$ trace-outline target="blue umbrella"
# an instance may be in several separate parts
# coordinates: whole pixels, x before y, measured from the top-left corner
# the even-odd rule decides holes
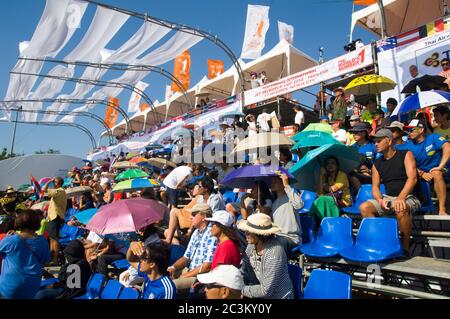
[[[402,101],[395,109],[391,115],[394,116],[403,113],[407,113],[411,111],[436,105],[444,103],[450,103],[450,93],[443,91],[435,90],[430,91],[425,91],[416,93],[411,95]]]
[[[273,176],[278,176],[277,171],[280,171],[285,174],[289,177],[291,181],[295,181],[295,177],[292,175],[285,169],[278,166],[264,165],[252,165],[248,166],[245,166],[235,170],[226,175],[220,183],[231,188],[252,188],[255,184],[256,181],[263,181],[269,186],[271,185],[271,181]]]
[[[92,209],[88,209],[75,214],[74,215],[75,218],[81,223],[85,225],[87,225],[90,220],[96,213],[98,209],[96,208],[90,208]]]

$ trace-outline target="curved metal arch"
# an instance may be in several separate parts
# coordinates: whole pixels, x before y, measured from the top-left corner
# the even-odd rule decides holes
[[[182,92],[186,101],[186,105],[190,106],[191,108],[195,108],[191,100],[190,100],[184,87],[177,77],[163,68],[157,66],[145,65],[139,65],[119,63],[94,63],[81,61],[73,62],[66,61],[49,58],[44,59],[19,57],[18,60],[24,60],[57,63],[62,64],[79,66],[96,68],[112,70],[127,71],[155,71],[159,73],[163,76],[172,81],[174,81],[177,86]]]
[[[16,120],[12,121],[4,120],[0,119],[0,122],[9,123],[15,123],[13,122],[24,124],[42,125],[49,126],[69,126],[77,128],[81,130],[87,134],[91,141],[93,149],[96,149],[96,144],[95,139],[91,132],[85,127],[79,124],[73,123],[69,123],[49,122],[45,122],[37,121],[33,122],[21,121]]]
[[[166,20],[135,12],[125,9],[110,5],[105,4],[94,0],[83,0],[83,1],[102,7],[120,12],[143,20],[162,26],[175,30],[195,35],[200,36],[210,41],[216,45],[224,51],[233,63],[238,72],[241,90],[241,97],[242,105],[244,105],[245,78],[244,73],[238,60],[231,49],[217,36],[205,31],[188,26],[172,22]]]
[[[125,89],[125,88],[135,92],[143,98],[150,106],[154,110],[156,110],[152,100],[141,90],[131,85],[125,83],[105,81],[85,79],[81,78],[73,78],[58,76],[40,74],[26,73],[17,72],[11,71],[10,74],[26,75],[33,76],[49,78],[66,81],[91,85],[97,86],[110,87],[117,87]],[[153,113],[154,117],[155,123],[158,122],[156,118],[156,112]]]
[[[88,112],[82,112],[60,111],[62,112],[57,111],[35,110],[25,110],[22,108],[18,109],[10,108],[12,109],[4,108],[0,107],[0,110],[8,110],[12,111],[29,113],[44,114],[68,115],[79,116],[85,116],[95,120],[101,123],[104,127],[108,133],[109,142],[109,146],[113,144],[112,132],[111,130],[104,121],[103,119],[95,114]],[[98,146],[100,145],[101,137],[98,142]]]
[[[113,105],[109,103],[110,102],[106,100],[94,99],[54,99],[46,98],[44,99],[33,99],[11,100],[4,100],[0,102],[8,103],[27,102],[42,102],[47,103],[45,102],[51,103],[55,102],[59,103],[76,104],[91,104],[93,105],[102,104],[106,106],[110,106],[114,109],[118,111],[124,118],[126,126],[126,131],[128,134],[132,134],[132,130],[131,126],[129,122],[129,118],[127,114],[123,109],[118,106]],[[59,111],[53,111],[57,113],[61,111]]]

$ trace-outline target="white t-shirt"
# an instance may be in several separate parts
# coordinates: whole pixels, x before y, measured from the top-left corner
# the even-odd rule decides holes
[[[270,127],[268,123],[271,119],[272,118],[270,114],[266,113],[263,113],[257,116],[257,122],[262,132],[263,131],[268,132],[270,131]]]
[[[257,134],[256,122],[247,122],[248,124],[248,137],[253,136]]]
[[[170,172],[168,176],[164,179],[163,184],[168,187],[174,189],[176,189],[177,185],[184,179],[188,176],[192,174],[192,170],[190,167],[186,166],[180,166],[176,168],[171,172]]]
[[[304,121],[304,113],[302,111],[298,111],[295,116],[295,124],[297,124],[301,126]]]
[[[337,132],[333,132],[332,135],[335,138],[339,141],[343,143],[346,143],[347,139],[347,133],[344,129],[339,129]]]

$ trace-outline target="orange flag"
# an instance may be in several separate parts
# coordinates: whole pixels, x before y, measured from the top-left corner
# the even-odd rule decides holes
[[[142,104],[141,102],[141,112],[142,112],[150,107],[149,106],[147,103],[143,102]]]
[[[182,54],[175,58],[174,63],[174,70],[173,74],[182,84],[185,90],[187,91],[190,83],[190,73],[191,59],[190,54],[188,50],[185,50]],[[177,83],[173,81],[171,86],[171,90],[175,92],[182,92],[181,88],[177,84]]]
[[[211,79],[215,78],[216,77],[224,72],[224,62],[221,60],[208,60],[208,78]]]
[[[111,128],[116,125],[116,124],[118,117],[118,110],[113,107],[119,107],[119,99],[117,98],[111,97],[110,96],[108,105],[106,111],[104,120],[106,124],[109,128]]]
[[[377,3],[377,0],[355,0],[353,1],[355,5],[364,5],[366,6],[371,5]]]

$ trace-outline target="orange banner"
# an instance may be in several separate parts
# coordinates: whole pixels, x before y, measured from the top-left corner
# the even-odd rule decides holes
[[[119,99],[117,98],[111,97],[110,96],[108,105],[106,111],[104,120],[106,124],[109,128],[111,128],[116,125],[116,124],[118,117],[118,110],[113,107],[119,107]]]
[[[149,105],[147,103],[143,102],[141,105],[141,112],[142,112],[149,108]]]
[[[216,77],[224,72],[224,62],[220,60],[208,60],[208,78],[211,79],[215,78]]]
[[[377,0],[354,0],[354,4],[357,5],[364,5],[366,6],[371,5],[377,3]]]
[[[187,91],[189,87],[190,81],[190,73],[191,59],[190,54],[188,50],[185,50],[182,54],[175,58],[174,63],[174,70],[173,74],[182,84],[185,90]],[[182,93],[182,89],[178,86],[176,82],[172,81],[171,90],[175,92],[179,92]]]

